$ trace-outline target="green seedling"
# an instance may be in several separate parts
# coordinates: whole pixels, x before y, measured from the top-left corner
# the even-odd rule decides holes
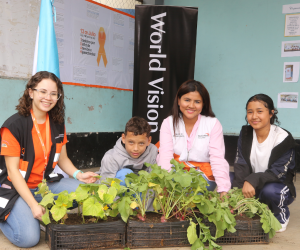
[[[58,194],[53,194],[49,189],[44,180],[39,186],[39,191],[35,192],[42,195],[43,199],[39,204],[45,208],[47,212],[43,215],[42,219],[45,225],[49,224],[50,222],[49,212],[51,212],[52,218],[57,222],[64,223],[67,218],[67,213],[69,208],[73,208],[73,201],[75,200],[78,205],[78,214],[82,216],[83,224],[85,221],[84,216],[91,216],[95,217],[95,223],[100,219],[106,219],[107,216],[115,217],[118,213],[118,210],[114,203],[114,201],[120,188],[120,180],[116,179],[112,179],[110,184],[114,184],[109,187],[103,184],[80,184],[75,192],[68,193],[66,190]]]

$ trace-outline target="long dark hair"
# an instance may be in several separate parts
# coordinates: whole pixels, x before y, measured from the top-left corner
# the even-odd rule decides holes
[[[39,71],[41,72],[37,72],[34,76],[33,75],[27,84],[23,95],[19,100],[19,104],[16,107],[16,109],[20,115],[25,116],[25,117],[30,115],[30,111],[32,108],[32,100],[30,97],[29,93],[29,89],[33,89],[44,79],[50,79],[55,82],[57,86],[58,92],[61,96],[54,107],[48,112],[50,117],[52,118],[55,123],[57,123],[61,124],[64,122],[65,114],[64,93],[62,83],[58,77],[54,74],[50,72],[46,71]]]
[[[190,79],[192,80],[188,80],[181,85],[178,90],[176,96],[174,100],[173,106],[170,114],[173,116],[173,126],[174,132],[179,120],[179,115],[180,117],[181,112],[178,106],[178,99],[179,99],[184,95],[188,93],[198,91],[203,100],[203,108],[201,112],[202,115],[211,117],[215,117],[215,115],[212,110],[210,101],[210,97],[208,92],[204,85],[200,82],[195,80]]]
[[[272,116],[270,119],[270,124],[275,124],[280,125],[280,123],[277,116],[278,112],[278,111],[274,106],[273,100],[267,95],[263,94],[256,94],[249,99],[246,104],[246,111],[249,103],[249,102],[258,101],[262,103],[269,111],[269,115],[270,113]],[[245,119],[248,125],[247,115],[246,113]],[[273,110],[274,112],[274,113],[272,112]]]

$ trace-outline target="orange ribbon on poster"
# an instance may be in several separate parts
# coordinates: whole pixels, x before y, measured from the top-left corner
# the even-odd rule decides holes
[[[215,179],[212,172],[210,163],[208,162],[195,162],[191,161],[185,162],[179,161],[179,158],[180,156],[176,154],[174,154],[174,159],[180,163],[183,163],[185,166],[184,170],[185,169],[189,171],[191,167],[195,167],[193,168],[200,170],[206,176],[208,180],[213,181],[215,181]]]
[[[107,63],[107,59],[106,54],[104,47],[106,39],[106,35],[103,27],[100,27],[98,35],[98,41],[100,46],[99,48],[97,60],[98,65],[98,67],[101,59],[101,57],[103,57],[104,66],[106,67]]]

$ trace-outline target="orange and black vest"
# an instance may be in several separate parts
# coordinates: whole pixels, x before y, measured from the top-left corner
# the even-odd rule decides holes
[[[19,143],[21,148],[20,153],[20,161],[24,162],[28,162],[26,174],[24,178],[27,183],[34,163],[35,157],[34,147],[33,143],[32,134],[33,122],[31,116],[24,117],[17,113],[12,116],[5,121],[1,128],[5,127],[9,129],[12,134],[16,139]],[[5,184],[11,187],[11,189],[5,188],[0,187],[0,223],[6,220],[15,202],[19,196],[13,185],[9,179],[5,162],[4,156],[0,156],[0,185]],[[64,138],[64,123],[60,124],[54,123],[50,116],[51,139],[52,143],[49,159],[47,166],[45,170],[44,177],[47,181],[52,182],[58,181],[64,177],[60,174],[54,176],[50,174],[53,172],[53,161],[55,156],[56,150],[56,144],[61,143]],[[0,142],[1,140],[1,134],[0,136]],[[0,150],[1,148],[1,142],[0,144]]]

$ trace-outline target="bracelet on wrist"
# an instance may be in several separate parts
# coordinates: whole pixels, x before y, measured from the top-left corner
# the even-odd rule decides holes
[[[78,170],[74,172],[73,177],[75,180],[78,180],[76,177],[79,172],[84,173],[80,170]]]

